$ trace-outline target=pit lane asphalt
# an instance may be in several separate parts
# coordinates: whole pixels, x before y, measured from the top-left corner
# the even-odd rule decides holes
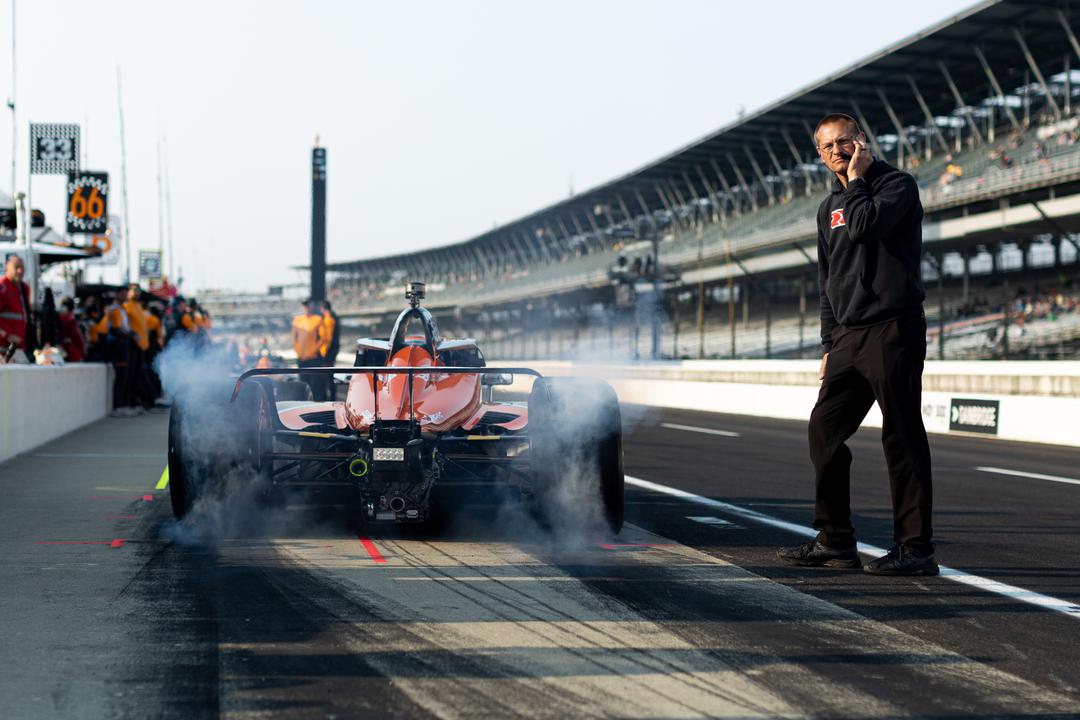
[[[262,522],[237,523],[247,508],[236,505],[215,516],[218,533],[196,537],[171,523],[167,492],[153,489],[164,467],[165,416],[104,420],[0,466],[0,717],[475,717],[479,716],[826,717],[1080,717],[1080,620],[940,579],[881,579],[853,572],[791,569],[775,564],[774,548],[801,540],[790,533],[650,491],[628,488],[628,528],[609,547],[524,533],[516,515],[480,513],[432,534],[373,530],[369,536],[385,561],[377,564],[361,543],[338,499],[326,493]],[[981,473],[977,465],[1080,478],[1080,451],[973,438],[933,436],[939,560],[953,567],[1080,603],[1080,486]],[[801,524],[809,522],[811,486],[803,423],[628,407],[625,451],[627,473]],[[851,441],[856,460],[853,505],[861,540],[889,546],[888,485],[876,431],[868,429]],[[740,433],[731,437],[667,428],[663,423]],[[700,516],[714,516],[732,525],[701,524]]]

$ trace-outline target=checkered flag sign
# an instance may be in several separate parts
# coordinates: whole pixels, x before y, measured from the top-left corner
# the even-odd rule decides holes
[[[31,174],[63,174],[79,171],[80,137],[80,127],[74,124],[30,123],[30,147],[31,151],[30,168]]]

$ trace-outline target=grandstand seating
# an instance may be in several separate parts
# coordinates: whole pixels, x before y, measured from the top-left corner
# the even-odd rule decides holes
[[[965,236],[964,225],[952,235],[938,237],[937,230],[972,209],[987,216],[991,200],[1032,213],[1033,200],[1072,194],[1080,184],[1080,86],[1062,59],[1073,52],[1073,36],[1061,33],[1057,7],[1045,0],[1022,4],[989,4],[954,22],[990,44],[974,53],[958,52],[950,24],[915,37],[632,173],[462,243],[409,254],[332,264],[329,295],[344,323],[371,326],[400,309],[403,281],[417,279],[429,282],[428,304],[452,332],[478,333],[495,356],[528,358],[567,353],[575,343],[638,357],[651,354],[651,323],[611,307],[582,324],[580,307],[572,318],[547,317],[548,311],[566,303],[610,303],[612,281],[609,272],[622,255],[631,261],[651,257],[650,238],[658,238],[660,269],[683,274],[686,284],[667,282],[665,304],[675,295],[695,294],[697,278],[714,286],[731,276],[736,286],[759,286],[763,278],[811,276],[816,240],[815,211],[832,180],[809,146],[806,113],[850,104],[885,160],[903,164],[917,179],[928,220],[926,254],[981,252],[980,246],[1032,241],[1034,234],[1068,235],[1055,221],[1019,220],[1027,229]],[[734,355],[740,357],[816,353],[816,310],[800,324],[796,312],[775,297],[767,332],[760,306],[736,327]],[[989,310],[980,318],[953,318],[964,303],[946,282],[946,354],[992,356],[1000,351],[983,342],[1002,319]],[[1063,314],[1057,321],[1033,319],[1008,352],[1046,352],[1053,343],[1062,353],[1072,342],[1072,327]],[[697,356],[699,340],[691,322],[665,319],[661,345],[666,356]],[[724,357],[732,354],[727,314],[711,312],[706,319],[705,355]],[[238,303],[230,308],[212,308],[218,318],[292,313],[293,303]],[[912,93],[876,88],[877,100],[852,95],[852,87],[873,87],[875,79],[890,78],[904,66]],[[1017,275],[1017,265],[995,264],[990,282]],[[492,312],[526,326],[493,331]],[[1012,46],[1017,31],[1028,36],[1035,57]],[[926,308],[933,325],[939,309],[934,286]],[[1030,63],[1041,65],[1048,79],[1031,82]],[[982,265],[969,279],[974,283],[990,269]],[[537,322],[549,323],[549,333],[534,333]],[[956,268],[956,255],[944,259],[946,267]],[[1069,209],[1070,227],[1076,228],[1075,210]]]
[[[1011,141],[967,147],[964,151],[941,156],[914,169],[927,212],[1014,189],[1020,183],[1048,182],[1059,176],[1080,173],[1080,143],[1058,144],[1054,138],[1041,142],[1046,151],[1045,157],[1035,158],[1031,152],[1039,126],[1018,134],[999,130],[999,136],[1011,136]],[[822,183],[816,184],[811,195],[798,194],[770,206],[763,196],[756,212],[744,212],[714,221],[709,214],[690,207],[681,208],[696,226],[670,229],[660,247],[661,263],[689,269],[696,262],[700,245],[707,261],[722,258],[726,251],[740,253],[798,242],[806,243],[815,237],[814,213],[822,198]],[[621,244],[605,251],[527,267],[501,277],[480,274],[475,269],[449,281],[446,290],[431,301],[455,306],[471,302],[495,303],[608,283],[606,271],[621,255]],[[358,288],[344,275],[337,278],[339,312],[373,311],[373,305],[392,307],[397,301],[399,283],[390,285],[390,298],[382,299],[384,287]],[[949,184],[939,184],[946,164],[963,168],[963,175]],[[995,148],[1005,149],[1012,160],[1012,166],[1004,170],[989,154]],[[700,240],[696,223],[702,223]]]

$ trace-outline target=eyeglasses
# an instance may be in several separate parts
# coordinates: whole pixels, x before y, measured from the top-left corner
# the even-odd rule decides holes
[[[825,154],[829,154],[833,151],[834,147],[844,148],[853,146],[856,138],[850,137],[841,137],[832,142],[817,146],[818,150]]]

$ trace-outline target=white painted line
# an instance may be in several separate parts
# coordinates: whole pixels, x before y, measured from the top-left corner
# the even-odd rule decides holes
[[[726,527],[734,529],[741,529],[740,526],[723,519],[713,516],[687,516],[687,519],[699,523],[712,526],[717,526]]]
[[[40,453],[32,453],[31,457],[48,458],[94,459],[166,459],[165,453],[120,453],[62,452],[58,453],[42,452]]]
[[[729,437],[740,437],[741,434],[737,432],[698,427],[671,423],[661,423],[660,426],[671,429],[680,430]]]
[[[627,484],[685,500],[700,505],[723,511],[751,521],[777,528],[807,538],[814,538],[818,533],[811,528],[769,516],[753,510],[631,476],[624,476]],[[1080,619],[1080,604],[1074,603],[940,565],[940,576],[959,583]],[[860,553],[875,556],[885,555],[886,549],[860,542],[857,547]]]
[[[1050,475],[993,467],[982,466],[978,466],[973,469],[983,472],[1012,476],[1044,480],[1068,484],[1080,485],[1080,479],[1076,479]]]

